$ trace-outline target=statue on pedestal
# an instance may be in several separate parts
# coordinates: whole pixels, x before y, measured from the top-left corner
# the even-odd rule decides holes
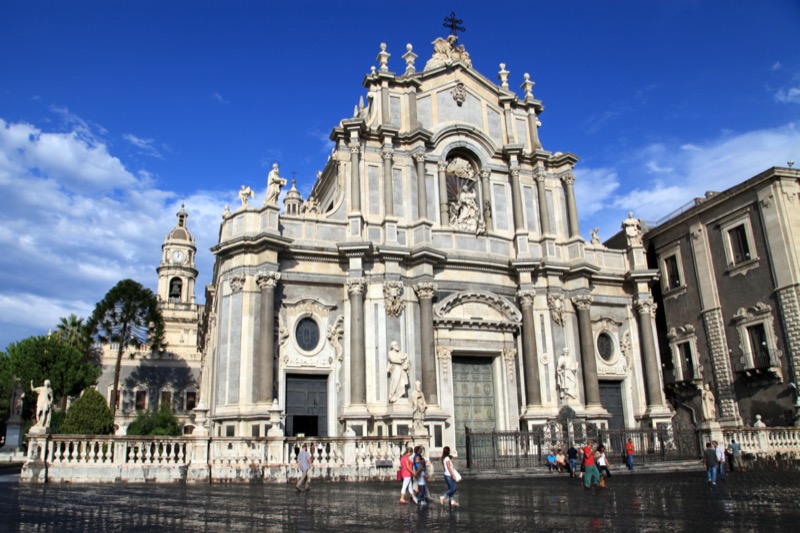
[[[565,347],[557,361],[557,383],[563,397],[568,397],[573,399],[577,399],[577,362],[573,361],[569,358],[569,349]]]
[[[715,397],[713,393],[710,389],[710,385],[706,383],[701,395],[702,407],[703,421],[716,421],[716,408]]]
[[[277,205],[280,194],[281,188],[287,184],[287,180],[279,176],[279,164],[274,163],[271,170],[268,175],[267,184],[267,193],[264,205]]]
[[[425,399],[424,394],[421,389],[421,382],[417,380],[415,383],[415,389],[411,395],[411,400],[413,411],[412,419],[413,421],[413,431],[415,435],[423,435],[427,433],[424,425],[425,415],[427,408],[427,403]]]
[[[250,187],[242,184],[239,194],[239,198],[242,204],[242,207],[249,207],[249,198],[255,196],[254,193]]]
[[[53,398],[53,392],[50,380],[45,380],[43,386],[34,388],[33,381],[30,382],[31,390],[38,394],[35,418],[36,418],[35,424],[32,429],[46,430],[50,427]]]
[[[628,212],[627,217],[622,223],[622,229],[624,230],[628,246],[642,246],[642,229],[640,221],[634,218],[634,212]]]

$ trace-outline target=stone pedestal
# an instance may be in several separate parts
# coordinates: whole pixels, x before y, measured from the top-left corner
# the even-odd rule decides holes
[[[7,422],[6,426],[5,445],[0,450],[3,453],[15,453],[19,451],[22,440],[22,429],[23,425],[21,420],[17,417],[13,417]]]
[[[701,447],[705,449],[705,443],[715,440],[722,443],[724,439],[721,426],[719,422],[707,420],[698,425],[698,429],[701,439]]]

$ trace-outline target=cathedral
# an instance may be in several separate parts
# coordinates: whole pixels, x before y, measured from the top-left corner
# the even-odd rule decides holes
[[[197,410],[212,436],[264,437],[271,428],[270,413],[278,412],[286,436],[381,436],[427,433],[432,448],[463,448],[466,428],[477,431],[533,429],[566,413],[606,428],[646,428],[669,422],[673,413],[665,399],[650,287],[658,272],[648,268],[638,220],[625,220],[626,249],[607,249],[595,236],[588,242],[580,235],[574,188],[576,155],[545,150],[538,134],[543,105],[533,94],[534,82],[524,74],[518,96],[503,63],[494,81],[474,69],[468,51],[453,35],[435,40],[430,58],[419,61],[410,43],[393,70],[386,44],[382,44],[374,66],[362,81],[367,94],[330,133],[335,148],[305,201],[292,183],[280,207],[281,188],[287,184],[276,164],[268,176],[266,199],[253,199],[249,186],[242,186],[241,205],[225,211],[214,253],[215,268],[200,321],[189,316],[201,310],[188,296],[194,279],[192,242],[173,238],[185,220],[179,212],[178,225],[165,243],[158,294],[183,314],[173,336],[199,326],[203,358]],[[193,376],[196,361],[186,362]]]

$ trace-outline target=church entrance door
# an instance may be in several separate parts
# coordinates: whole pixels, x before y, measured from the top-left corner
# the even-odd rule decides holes
[[[327,403],[327,375],[286,374],[286,436],[293,436],[303,434],[307,437],[323,437],[328,436]]]
[[[495,405],[493,381],[493,359],[489,357],[459,357],[453,356],[452,361],[454,396],[454,409],[456,444],[456,449],[462,451],[466,449],[465,425],[474,431],[491,431],[495,429]]]
[[[624,414],[621,390],[621,382],[615,381],[601,381],[599,384],[600,400],[601,404],[611,415],[609,422],[609,429],[624,429]]]

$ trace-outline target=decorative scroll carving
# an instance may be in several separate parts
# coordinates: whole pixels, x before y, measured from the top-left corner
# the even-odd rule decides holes
[[[620,350],[622,353],[626,363],[626,370],[629,370],[633,368],[632,345],[630,331],[626,330],[623,334],[620,343]]]
[[[333,324],[329,325],[326,336],[328,341],[334,349],[336,355],[335,360],[335,382],[338,393],[341,389],[340,370],[343,365],[344,350],[341,344],[345,331],[344,330],[344,315],[339,315],[336,319]]]
[[[403,308],[403,303],[404,285],[402,281],[386,281],[384,284],[383,290],[386,312],[389,316],[398,317],[402,314]]]
[[[475,302],[484,304],[498,310],[507,320],[512,321],[518,325],[521,321],[521,313],[517,307],[505,299],[498,296],[492,293],[480,291],[463,291],[449,296],[440,302],[436,307],[434,311],[436,316],[440,318],[446,317],[455,307],[469,303]]]
[[[509,382],[512,383],[515,381],[515,364],[517,352],[516,348],[503,348],[502,355],[506,363],[506,365]]]
[[[459,107],[462,106],[466,98],[466,94],[465,85],[460,82],[452,89],[451,94],[453,98]]]
[[[551,320],[560,326],[564,326],[564,295],[553,293],[548,293],[547,298],[548,306],[550,310]]]
[[[436,346],[436,356],[440,363],[441,370],[444,381],[449,381],[450,367],[452,356],[453,348],[446,346]]]
[[[233,293],[240,292],[243,288],[245,281],[245,277],[243,276],[233,275],[228,281],[230,287]]]

